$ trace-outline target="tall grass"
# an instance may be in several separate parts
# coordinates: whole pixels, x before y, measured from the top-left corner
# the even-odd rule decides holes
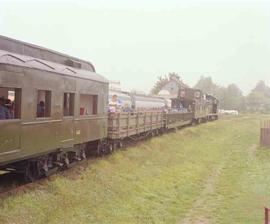
[[[270,151],[258,149],[259,118],[252,116],[246,116],[239,118],[230,118],[193,127],[187,128],[140,143],[137,147],[133,147],[126,150],[119,151],[105,158],[87,161],[88,166],[79,166],[46,180],[42,185],[38,185],[35,189],[17,193],[10,197],[1,199],[0,223],[117,223],[235,223],[261,223],[263,219],[263,206],[270,205]]]

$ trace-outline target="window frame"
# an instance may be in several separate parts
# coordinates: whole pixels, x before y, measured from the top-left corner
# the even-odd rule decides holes
[[[76,97],[76,93],[74,92],[64,92],[63,94],[63,98],[62,103],[63,101],[62,116],[64,118],[71,118],[75,117],[75,107],[76,103],[75,105]],[[65,94],[70,94],[71,96],[72,102],[73,100],[72,105],[73,103],[72,108],[72,115],[66,115],[64,114],[65,112],[64,108],[65,109],[64,105],[65,103]]]
[[[5,89],[7,89],[7,91],[14,91],[14,97],[15,109],[17,104],[19,109],[18,111],[14,110],[14,118],[6,119],[0,119],[0,122],[17,122],[22,120],[22,89],[23,91],[22,87],[12,86],[5,86],[1,85],[0,88]],[[15,119],[15,114],[17,111],[18,117],[17,115]],[[9,90],[12,89],[14,90]]]
[[[52,90],[50,89],[36,89],[36,99],[35,114],[35,118],[38,120],[48,120],[52,118]],[[37,114],[38,110],[37,112],[39,102],[38,101],[39,95],[39,91],[45,91],[45,114],[44,117],[39,117]],[[46,116],[46,108],[48,108],[46,105],[46,99],[47,95],[46,93],[49,93],[49,112],[49,116]]]
[[[96,92],[96,94],[90,93],[84,93],[82,92],[78,94],[79,101],[78,106],[78,117],[82,118],[85,117],[97,116],[99,111],[98,112],[99,96]],[[80,113],[81,105],[81,96],[83,95],[92,96],[93,98],[93,103],[92,114],[81,115]]]

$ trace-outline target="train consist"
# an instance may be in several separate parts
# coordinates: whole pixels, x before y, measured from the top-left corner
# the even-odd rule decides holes
[[[109,83],[104,77],[96,73],[94,66],[89,62],[37,46],[0,36],[0,170],[22,173],[27,181],[32,181],[41,177],[50,175],[60,169],[72,166],[81,160],[86,159],[87,155],[92,152],[102,155],[111,152],[115,149],[122,146],[127,139],[139,140],[148,136],[153,136],[171,129],[175,129],[193,123],[198,123],[218,119],[217,111],[218,103],[216,98],[197,89],[187,88],[180,89],[177,97],[169,100],[161,97],[135,94],[119,91],[109,91]]]

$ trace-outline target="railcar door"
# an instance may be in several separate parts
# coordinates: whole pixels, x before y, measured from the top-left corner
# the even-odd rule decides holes
[[[63,113],[63,119],[61,127],[61,139],[62,147],[72,147],[74,143],[74,107],[75,93],[70,93],[66,92],[65,94],[64,92]]]

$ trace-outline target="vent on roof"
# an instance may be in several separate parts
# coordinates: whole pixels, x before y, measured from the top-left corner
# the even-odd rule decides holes
[[[64,73],[73,75],[77,73],[76,72],[69,68],[66,68],[61,71]]]
[[[65,61],[65,64],[68,66],[81,69],[82,67],[81,63],[80,62],[69,59]]]
[[[36,59],[34,59],[26,61],[26,63],[36,68],[42,69],[46,69],[47,71],[47,69],[52,70],[54,70],[54,68],[47,64]]]
[[[14,64],[21,65],[25,65],[25,62],[21,59],[12,55],[8,54],[4,54],[6,55],[2,55],[0,58],[0,62],[3,63]]]

